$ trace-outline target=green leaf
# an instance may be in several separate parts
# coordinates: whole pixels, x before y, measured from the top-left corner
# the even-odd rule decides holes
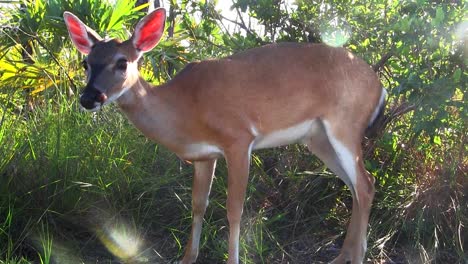
[[[357,48],[356,45],[351,44],[347,46],[347,48],[354,51],[358,49]]]
[[[436,11],[436,20],[438,23],[438,24],[442,23],[442,22],[445,18],[445,13],[442,7],[438,7]]]
[[[438,135],[434,136],[433,140],[433,144],[434,143],[438,145],[441,145],[442,141],[441,143],[441,139],[440,136],[436,136]]]
[[[366,39],[362,42],[362,47],[366,47],[369,46],[370,42],[370,39],[368,38]]]
[[[455,82],[459,82],[461,77],[461,73],[462,73],[460,68],[456,69],[453,75],[453,78]]]
[[[132,10],[135,3],[135,1],[126,1],[120,0],[115,2],[115,4],[113,8],[111,16],[106,29],[108,31],[112,30],[117,30],[121,29],[122,25],[123,22],[125,18]]]

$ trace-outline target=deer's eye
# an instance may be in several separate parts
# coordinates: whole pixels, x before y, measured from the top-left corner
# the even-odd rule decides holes
[[[128,61],[125,59],[119,59],[116,63],[116,69],[121,71],[125,71],[127,68]]]
[[[86,60],[83,60],[81,63],[83,68],[84,68],[85,71],[89,70],[88,69],[88,65]]]

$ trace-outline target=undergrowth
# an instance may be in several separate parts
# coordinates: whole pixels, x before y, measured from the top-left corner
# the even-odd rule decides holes
[[[136,263],[171,263],[181,258],[190,229],[191,219],[191,166],[163,148],[145,138],[112,106],[94,114],[81,111],[77,105],[77,97],[53,94],[47,102],[32,112],[20,114],[4,111],[0,128],[0,176],[0,263],[111,263],[115,262]],[[380,142],[366,164],[376,177],[377,192],[370,221],[368,263],[466,263],[466,250],[467,188],[465,148],[453,143],[454,148],[442,150],[436,147],[428,151],[422,151],[416,146],[389,146]],[[338,254],[350,216],[351,196],[345,185],[301,146],[294,145],[277,149],[257,152],[252,159],[252,165],[242,225],[240,257],[243,263],[312,263],[326,263]],[[199,263],[218,263],[227,259],[227,243],[228,225],[225,215],[226,183],[226,165],[221,159],[217,169],[202,234]],[[452,135],[442,140],[455,140],[459,135]]]

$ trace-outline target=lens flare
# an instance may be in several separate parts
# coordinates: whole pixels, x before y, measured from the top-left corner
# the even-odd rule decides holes
[[[351,31],[347,23],[341,19],[337,18],[334,18],[327,23],[322,25],[320,28],[320,35],[323,42],[330,46],[337,47],[341,47],[347,43],[351,36]]]
[[[142,241],[136,231],[126,225],[120,223],[112,226],[106,226],[96,232],[98,237],[104,246],[114,255],[123,261],[133,259],[141,253],[140,250],[142,243]]]
[[[468,40],[468,21],[463,21],[457,26],[455,31],[455,35],[458,40]]]
[[[61,236],[55,236],[52,231],[51,233],[48,227],[44,228],[44,224],[41,230],[35,232],[30,236],[30,240],[38,252],[41,263],[84,263],[82,259],[76,249],[75,245],[69,241],[63,240]]]
[[[464,59],[467,60],[468,58],[468,21],[463,21],[456,27],[455,32],[455,39],[460,42],[460,44],[464,50]]]

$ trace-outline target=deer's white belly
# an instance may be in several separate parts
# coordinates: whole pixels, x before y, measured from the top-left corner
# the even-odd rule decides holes
[[[258,149],[275,147],[294,143],[301,142],[306,138],[310,137],[319,130],[319,121],[316,119],[305,121],[294,126],[279,130],[263,135],[258,133],[256,127],[251,127],[255,137],[253,145],[253,149]]]
[[[301,143],[304,139],[312,137],[316,133],[321,132],[319,121],[316,119],[308,120],[291,127],[271,132],[267,134],[260,134],[255,127],[251,128],[254,139],[251,145],[250,151],[258,149],[269,148],[286,145],[294,143]],[[185,152],[180,156],[185,159],[193,160],[207,158],[214,158],[224,155],[223,151],[219,146],[205,142],[196,142],[185,147]]]
[[[224,154],[221,148],[213,144],[208,143],[204,142],[199,142],[197,143],[189,144],[185,149],[185,150],[182,156],[184,159],[193,160],[207,158],[213,158]]]

